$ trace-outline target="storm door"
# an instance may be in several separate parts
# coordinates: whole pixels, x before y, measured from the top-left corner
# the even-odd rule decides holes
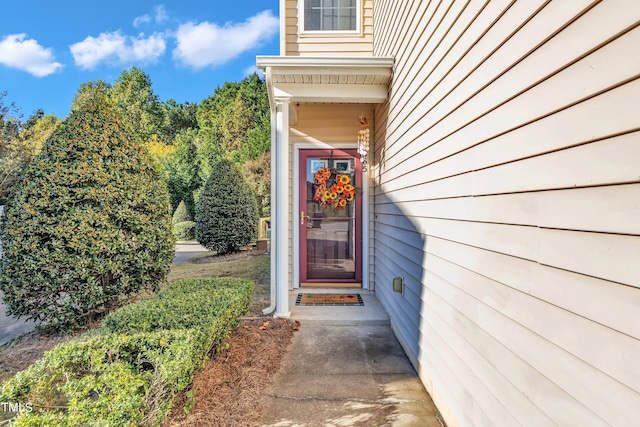
[[[300,243],[300,286],[362,286],[362,224],[361,169],[359,158],[356,150],[337,150],[300,150],[300,210],[298,220]]]

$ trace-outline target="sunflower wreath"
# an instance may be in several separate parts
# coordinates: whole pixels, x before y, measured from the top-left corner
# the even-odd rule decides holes
[[[336,210],[344,209],[348,204],[354,200],[356,193],[356,188],[351,184],[351,179],[348,175],[339,173],[335,168],[326,168],[322,167],[314,174],[315,190],[314,199],[322,208],[330,207]]]

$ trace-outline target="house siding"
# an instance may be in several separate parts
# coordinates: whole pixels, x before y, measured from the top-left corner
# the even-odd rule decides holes
[[[375,148],[371,165],[373,212],[372,256],[376,293],[390,315],[394,330],[449,426],[532,425],[633,425],[640,410],[640,319],[637,315],[640,297],[640,115],[640,3],[633,0],[586,1],[435,1],[405,2],[378,0],[374,1],[374,56],[395,56],[395,68],[387,102],[375,108]],[[404,277],[405,295],[391,291],[392,278]]]
[[[301,33],[299,6],[301,7],[301,0],[285,0],[285,40],[284,45],[285,51],[281,55],[292,56],[366,56],[370,57],[373,53],[373,0],[361,0],[360,4],[361,10],[361,30],[359,34],[328,35],[306,34]]]

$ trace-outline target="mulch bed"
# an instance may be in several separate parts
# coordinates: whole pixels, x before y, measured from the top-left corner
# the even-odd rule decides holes
[[[196,373],[191,388],[178,395],[174,402],[174,409],[164,426],[196,427],[201,426],[261,426],[262,414],[261,399],[263,390],[267,387],[272,376],[278,371],[282,357],[286,351],[295,330],[299,329],[299,323],[288,319],[255,318],[246,320],[228,339],[228,348],[212,356],[203,371]],[[191,407],[186,416],[185,405]]]

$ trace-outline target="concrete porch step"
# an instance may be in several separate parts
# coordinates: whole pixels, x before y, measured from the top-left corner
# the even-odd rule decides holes
[[[378,300],[374,292],[361,289],[345,288],[300,288],[289,292],[289,305],[292,319],[298,320],[305,325],[312,326],[348,326],[352,325],[371,326],[388,326],[390,323],[388,315]],[[347,294],[356,293],[360,294],[364,302],[364,306],[297,306],[295,304],[298,293],[343,294]]]

